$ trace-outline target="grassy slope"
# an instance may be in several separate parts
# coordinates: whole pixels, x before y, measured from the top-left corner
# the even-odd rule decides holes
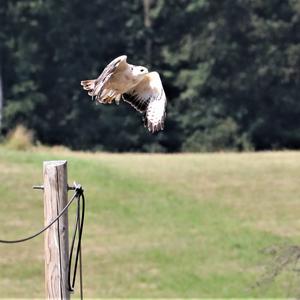
[[[292,244],[299,243],[300,188],[298,182],[300,170],[300,153],[293,152],[281,153],[237,154],[135,155],[69,153],[65,152],[16,152],[0,148],[0,202],[1,238],[16,238],[39,229],[43,221],[43,205],[40,191],[31,191],[31,185],[41,183],[42,160],[69,159],[69,182],[76,180],[85,187],[87,199],[87,214],[84,238],[84,284],[86,297],[269,297],[292,296],[294,287],[290,283],[293,277],[285,273],[273,284],[257,289],[249,289],[262,274],[262,263],[266,262],[266,257],[260,252],[262,248],[276,244]],[[0,292],[2,297],[43,297],[43,237],[14,246],[0,245]]]

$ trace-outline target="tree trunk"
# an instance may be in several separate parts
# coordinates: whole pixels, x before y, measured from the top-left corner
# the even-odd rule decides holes
[[[0,65],[0,135],[1,135],[3,118],[3,91],[2,76],[2,72],[1,63]]]
[[[150,12],[150,8],[152,1],[153,0],[143,0],[144,14],[144,25],[146,29],[146,40],[145,47],[146,59],[148,64],[151,64],[152,47],[152,43],[151,36],[150,37],[152,23],[151,22]]]

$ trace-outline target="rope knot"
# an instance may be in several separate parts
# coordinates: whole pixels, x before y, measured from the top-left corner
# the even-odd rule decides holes
[[[77,196],[81,197],[84,192],[84,190],[81,185],[82,184],[77,184],[76,182],[73,183],[75,190],[75,191],[77,195]]]

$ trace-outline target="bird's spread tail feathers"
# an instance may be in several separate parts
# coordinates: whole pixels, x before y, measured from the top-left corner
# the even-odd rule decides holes
[[[104,89],[102,84],[97,83],[97,82],[96,78],[92,80],[87,80],[81,81],[81,85],[83,86],[83,89],[88,91],[88,95],[92,97],[94,100],[94,96],[98,103],[107,104],[111,104],[115,99],[115,101],[118,105],[121,97],[121,94],[113,90],[108,89]]]

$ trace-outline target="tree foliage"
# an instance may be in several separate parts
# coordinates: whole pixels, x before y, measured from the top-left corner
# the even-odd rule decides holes
[[[298,34],[300,27],[300,6],[298,1],[226,0],[221,2],[216,0],[156,0],[140,1],[92,0],[88,2],[76,0],[69,1],[47,0],[3,0],[0,9],[1,30],[0,35],[0,60],[4,89],[4,132],[21,123],[33,130],[40,141],[47,144],[64,144],[75,149],[100,149],[112,151],[206,151],[260,149],[300,148],[300,137],[298,126],[300,117],[299,88],[300,39]],[[119,106],[94,105],[79,86],[80,80],[96,77],[109,60],[126,53],[130,62],[147,66],[161,73],[168,100],[168,115],[165,131],[153,136],[142,127],[140,116],[124,103]],[[146,4],[150,5],[150,9],[144,9]]]

